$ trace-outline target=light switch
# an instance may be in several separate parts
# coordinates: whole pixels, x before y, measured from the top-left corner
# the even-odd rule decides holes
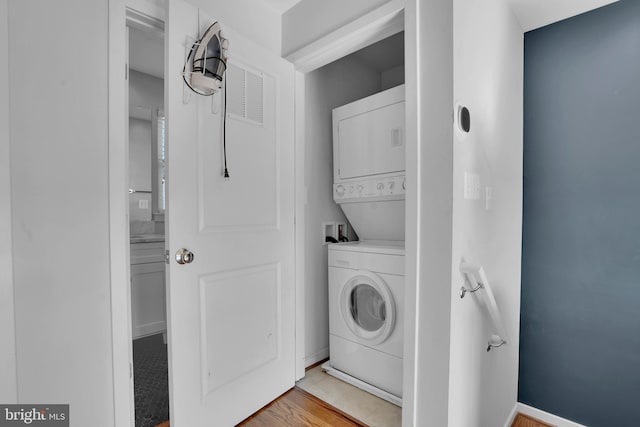
[[[397,147],[402,146],[403,141],[402,134],[402,129],[398,128],[396,128],[391,130],[391,138],[392,144],[391,142],[392,147]]]
[[[481,186],[480,185],[480,178],[479,174],[465,171],[464,176],[464,199],[471,200],[476,200],[480,199]]]

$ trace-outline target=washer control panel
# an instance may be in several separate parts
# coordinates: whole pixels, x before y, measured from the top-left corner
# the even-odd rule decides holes
[[[385,200],[400,200],[405,198],[406,180],[403,174],[398,176],[389,176],[378,178],[371,178],[363,180],[356,180],[333,185],[334,200],[338,203],[349,202],[358,202]]]

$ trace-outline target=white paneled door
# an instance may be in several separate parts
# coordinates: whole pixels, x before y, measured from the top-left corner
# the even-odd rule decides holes
[[[180,0],[169,0],[166,27],[167,56],[165,73],[168,161],[167,247],[169,252],[168,277],[168,320],[172,427],[233,426],[294,385],[295,353],[294,339],[295,305],[294,285],[293,68],[290,64],[229,29],[220,18]],[[223,96],[203,97],[192,92],[184,85],[182,73],[184,61],[195,39],[215,20],[219,20],[224,34],[229,40],[229,58],[226,135],[229,181],[223,178]],[[183,248],[194,253],[193,262],[178,265],[174,254]]]

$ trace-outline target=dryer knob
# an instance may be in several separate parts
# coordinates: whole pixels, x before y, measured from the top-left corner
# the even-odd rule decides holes
[[[339,197],[343,197],[345,193],[345,187],[342,185],[337,185],[335,191],[337,196]]]
[[[394,187],[395,189],[395,182],[393,181],[389,181],[388,184],[389,194],[395,194]]]

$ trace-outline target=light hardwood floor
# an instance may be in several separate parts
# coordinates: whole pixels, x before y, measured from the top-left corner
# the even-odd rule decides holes
[[[274,427],[278,426],[287,427],[368,427],[362,423],[314,396],[297,387],[290,390],[239,424],[238,427]],[[511,427],[555,427],[523,414],[518,414]],[[170,427],[170,423],[167,421],[155,427]]]
[[[294,387],[266,406],[236,426],[239,427],[354,427],[367,427],[367,426],[323,401],[299,388]],[[170,427],[170,422],[166,421],[155,427]]]
[[[549,424],[548,424],[529,416],[525,415],[519,413],[512,424],[512,427],[555,427]]]
[[[365,425],[338,410],[325,402],[297,387],[295,387],[238,425],[240,427],[265,427],[284,426],[301,427],[305,426],[320,427],[367,427]]]

